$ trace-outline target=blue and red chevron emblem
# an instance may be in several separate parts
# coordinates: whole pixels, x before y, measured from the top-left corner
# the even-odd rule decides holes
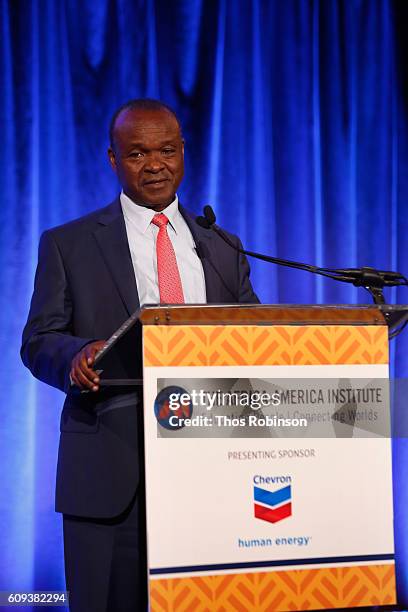
[[[254,486],[254,512],[255,518],[273,523],[280,521],[292,515],[291,490],[291,484],[273,492]]]

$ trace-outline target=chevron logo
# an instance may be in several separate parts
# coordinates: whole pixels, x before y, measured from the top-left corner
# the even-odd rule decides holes
[[[254,485],[254,514],[255,518],[272,523],[278,522],[292,515],[291,490],[291,485],[289,485],[272,492]]]

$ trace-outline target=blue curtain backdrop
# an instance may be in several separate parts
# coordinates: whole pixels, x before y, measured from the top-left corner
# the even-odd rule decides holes
[[[369,265],[408,272],[407,209],[408,184],[407,81],[404,64],[406,9],[402,4],[379,0],[75,0],[1,1],[0,116],[1,123],[0,204],[0,330],[2,365],[0,369],[1,474],[0,513],[0,589],[59,589],[64,586],[60,518],[52,512],[61,394],[32,379],[19,361],[19,344],[32,290],[39,235],[45,229],[67,221],[108,203],[119,190],[107,163],[107,128],[112,111],[127,99],[141,96],[158,97],[176,108],[184,127],[186,142],[186,176],[180,194],[183,203],[198,213],[206,202],[213,205],[220,225],[240,235],[245,247],[278,256],[329,266]],[[252,262],[252,280],[264,303],[368,303],[366,292],[301,273]],[[408,530],[405,519],[408,491],[404,475],[408,467],[408,447],[402,439],[394,445],[394,470],[398,583],[402,601],[408,602]],[[401,376],[408,372],[405,356],[408,345],[408,333],[392,345],[393,366]],[[408,295],[394,290],[387,295],[389,302],[407,302]]]

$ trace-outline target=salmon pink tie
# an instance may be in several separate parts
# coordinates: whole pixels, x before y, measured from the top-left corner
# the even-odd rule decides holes
[[[164,214],[160,213],[153,216],[152,223],[159,228],[156,244],[158,278],[160,298],[160,303],[172,304],[184,304],[184,298],[182,285],[175,252],[167,231],[168,218]]]

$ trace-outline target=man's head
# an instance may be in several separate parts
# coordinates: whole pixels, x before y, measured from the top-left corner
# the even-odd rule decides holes
[[[113,116],[110,126],[110,146],[108,152],[110,163],[117,175],[125,193],[137,204],[159,211],[164,209],[174,199],[176,191],[183,177],[184,169],[184,143],[179,122],[174,112],[164,104],[156,100],[146,99],[135,99],[120,107]]]

